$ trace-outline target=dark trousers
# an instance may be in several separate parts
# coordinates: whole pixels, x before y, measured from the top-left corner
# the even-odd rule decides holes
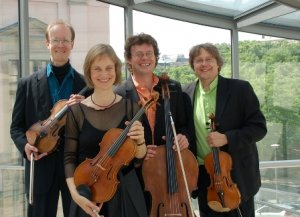
[[[56,174],[54,178],[51,186],[48,192],[44,194],[34,194],[33,196],[34,204],[32,205],[28,204],[27,217],[56,217],[57,215],[58,202],[59,198],[59,193],[61,193],[64,217],[69,217],[69,212],[71,200],[71,197],[67,186],[65,177],[64,172],[64,167],[62,163],[56,161],[56,165],[52,165],[56,167]],[[45,171],[45,175],[47,175],[47,171]],[[61,154],[63,153],[58,153]],[[27,197],[28,199],[28,194]]]
[[[210,177],[208,173],[206,171],[205,167],[201,165],[199,168],[198,189],[198,200],[200,215],[202,217],[240,217],[237,209],[229,212],[225,212],[221,213],[213,211],[207,204],[207,188],[210,184]],[[242,201],[242,202],[239,207],[242,217],[255,217],[254,204],[254,197],[250,197],[247,201]]]

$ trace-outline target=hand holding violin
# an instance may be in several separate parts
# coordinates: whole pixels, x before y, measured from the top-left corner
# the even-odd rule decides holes
[[[146,153],[146,147],[144,135],[144,128],[141,123],[140,121],[134,121],[128,132],[127,136],[131,137],[129,138],[135,141],[137,145],[137,149],[135,155],[135,157],[140,159],[144,157]],[[129,123],[128,121],[124,124],[128,125]]]
[[[227,136],[224,134],[220,133],[216,131],[212,131],[214,132],[210,132],[207,137],[208,145],[209,143],[210,147],[220,147],[225,145],[228,144]]]
[[[28,143],[26,143],[24,150],[25,153],[28,160],[30,161],[31,159],[31,155],[33,152],[34,158],[34,160],[38,160],[42,158],[47,155],[47,152],[40,154],[39,154],[38,150],[35,146],[31,145]]]
[[[86,98],[82,95],[78,94],[72,94],[69,99],[66,103],[68,106],[78,103],[85,99]]]
[[[140,121],[134,121],[132,125],[129,130],[128,134],[127,135],[138,144],[140,144],[144,142],[145,141],[144,136],[144,128],[141,123]],[[126,124],[127,125],[131,122],[126,121],[125,125]]]

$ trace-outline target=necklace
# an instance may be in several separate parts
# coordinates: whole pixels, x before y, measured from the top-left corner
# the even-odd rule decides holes
[[[114,98],[112,102],[110,104],[103,106],[96,103],[94,101],[92,96],[94,95],[92,93],[91,98],[91,102],[95,105],[101,108],[105,109],[110,107],[115,103],[116,99],[116,94],[114,94]]]

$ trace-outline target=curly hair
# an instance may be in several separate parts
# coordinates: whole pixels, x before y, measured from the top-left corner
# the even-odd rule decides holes
[[[143,33],[142,33],[128,37],[125,43],[125,49],[124,56],[127,63],[128,68],[131,69],[131,67],[128,63],[128,59],[129,61],[132,57],[131,48],[135,45],[140,45],[145,44],[152,45],[153,49],[154,49],[154,53],[156,60],[156,66],[158,63],[159,55],[160,55],[158,46],[157,42],[151,35]]]

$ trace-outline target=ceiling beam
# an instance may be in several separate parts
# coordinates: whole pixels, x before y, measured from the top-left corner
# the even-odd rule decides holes
[[[299,9],[300,9],[300,0],[275,0],[276,2],[292,7]]]
[[[134,0],[134,4],[138,4],[143,3],[150,2],[153,0]]]
[[[261,6],[260,6],[244,13],[234,18],[235,21],[238,29],[247,26],[262,22],[270,19],[294,12],[297,9],[282,5],[272,2]]]

